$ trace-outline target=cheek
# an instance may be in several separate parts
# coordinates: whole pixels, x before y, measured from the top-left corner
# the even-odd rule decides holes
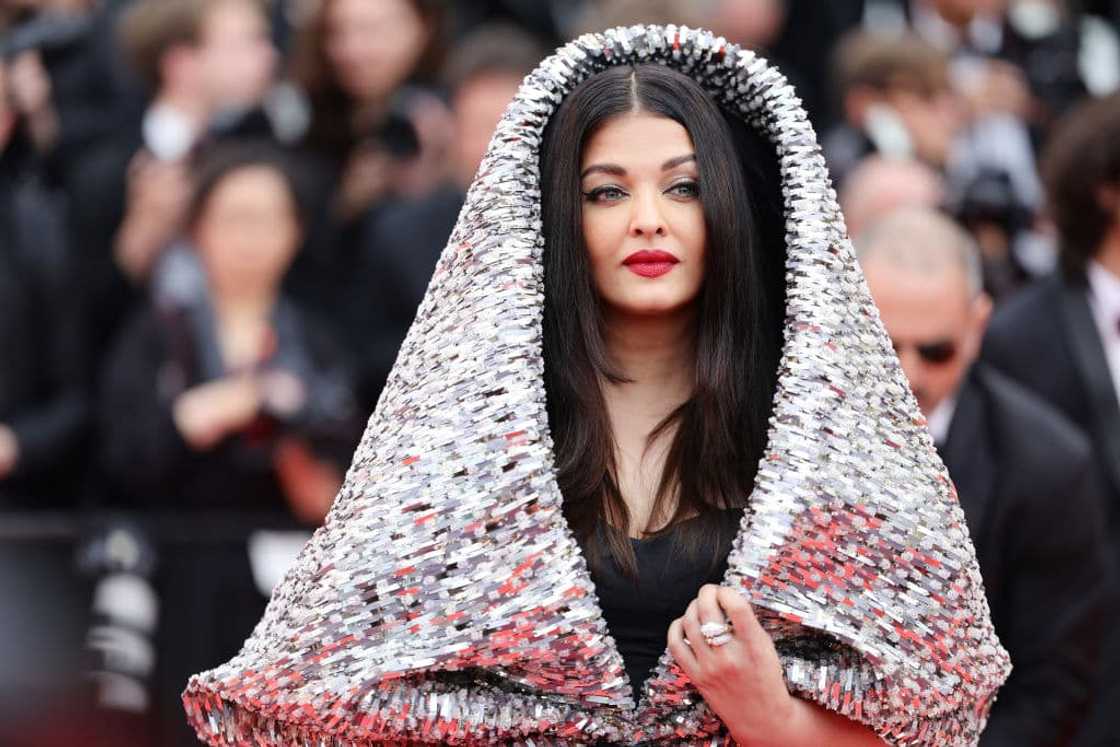
[[[590,209],[583,212],[582,219],[583,236],[593,271],[597,275],[616,263],[618,249],[626,237],[627,229],[626,217],[623,210]]]
[[[699,205],[694,205],[689,211],[682,222],[679,234],[686,250],[694,261],[699,261],[701,267],[706,254],[707,240],[707,228],[702,209]]]
[[[946,397],[954,391],[963,372],[962,367],[954,363],[940,366],[929,366],[923,380],[924,387],[932,396],[940,398]]]
[[[705,273],[708,233],[702,207],[698,203],[678,207],[672,216],[671,229],[685,263],[683,267],[686,271],[682,276],[682,280],[686,280],[691,293],[701,284]]]

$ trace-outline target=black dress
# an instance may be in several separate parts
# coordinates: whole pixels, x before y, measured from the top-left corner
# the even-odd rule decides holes
[[[704,584],[720,584],[727,567],[727,556],[743,513],[743,509],[730,509],[706,518],[699,516],[680,522],[667,530],[648,538],[629,540],[636,556],[638,574],[636,579],[629,578],[616,561],[604,552],[602,562],[591,564],[591,574],[608,629],[620,650],[636,701],[644,684],[667,646],[667,633],[672,620],[681,616]],[[704,523],[703,529],[705,540],[699,553],[688,552],[681,542],[682,528],[700,523]]]

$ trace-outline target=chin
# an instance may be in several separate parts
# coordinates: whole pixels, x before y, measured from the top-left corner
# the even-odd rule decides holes
[[[676,297],[667,298],[628,299],[621,303],[613,304],[614,308],[619,312],[627,316],[646,317],[673,316],[693,310],[695,298],[686,298]]]

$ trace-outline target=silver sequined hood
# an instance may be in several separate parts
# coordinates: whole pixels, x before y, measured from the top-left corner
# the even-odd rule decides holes
[[[786,220],[787,279],[784,345],[766,449],[724,580],[749,595],[764,625],[776,640],[791,691],[867,724],[895,745],[974,745],[1010,663],[992,628],[974,553],[959,505],[874,308],[845,231],[816,137],[795,93],[777,69],[711,33],[683,28],[646,26],[586,35],[560,49],[529,75],[505,112],[329,516],[276,590],[264,616],[236,658],[191,680],[184,695],[188,717],[209,745],[540,744],[619,743],[728,744],[726,732],[666,653],[635,705],[617,648],[607,631],[584,560],[562,514],[546,413],[541,349],[543,300],[539,154],[543,128],[563,97],[581,81],[610,65],[660,61],[689,75],[772,142],[778,154]]]

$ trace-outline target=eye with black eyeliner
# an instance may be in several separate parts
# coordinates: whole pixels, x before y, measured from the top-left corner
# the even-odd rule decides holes
[[[679,182],[671,186],[668,191],[677,194],[678,196],[690,198],[695,198],[699,196],[699,186],[697,182],[693,180],[688,180]],[[676,191],[682,188],[686,188],[688,192],[682,193]]]
[[[604,185],[587,191],[582,193],[587,200],[591,202],[596,202],[611,201],[606,196],[613,193],[616,197],[625,195],[624,191],[617,187],[608,185]]]

